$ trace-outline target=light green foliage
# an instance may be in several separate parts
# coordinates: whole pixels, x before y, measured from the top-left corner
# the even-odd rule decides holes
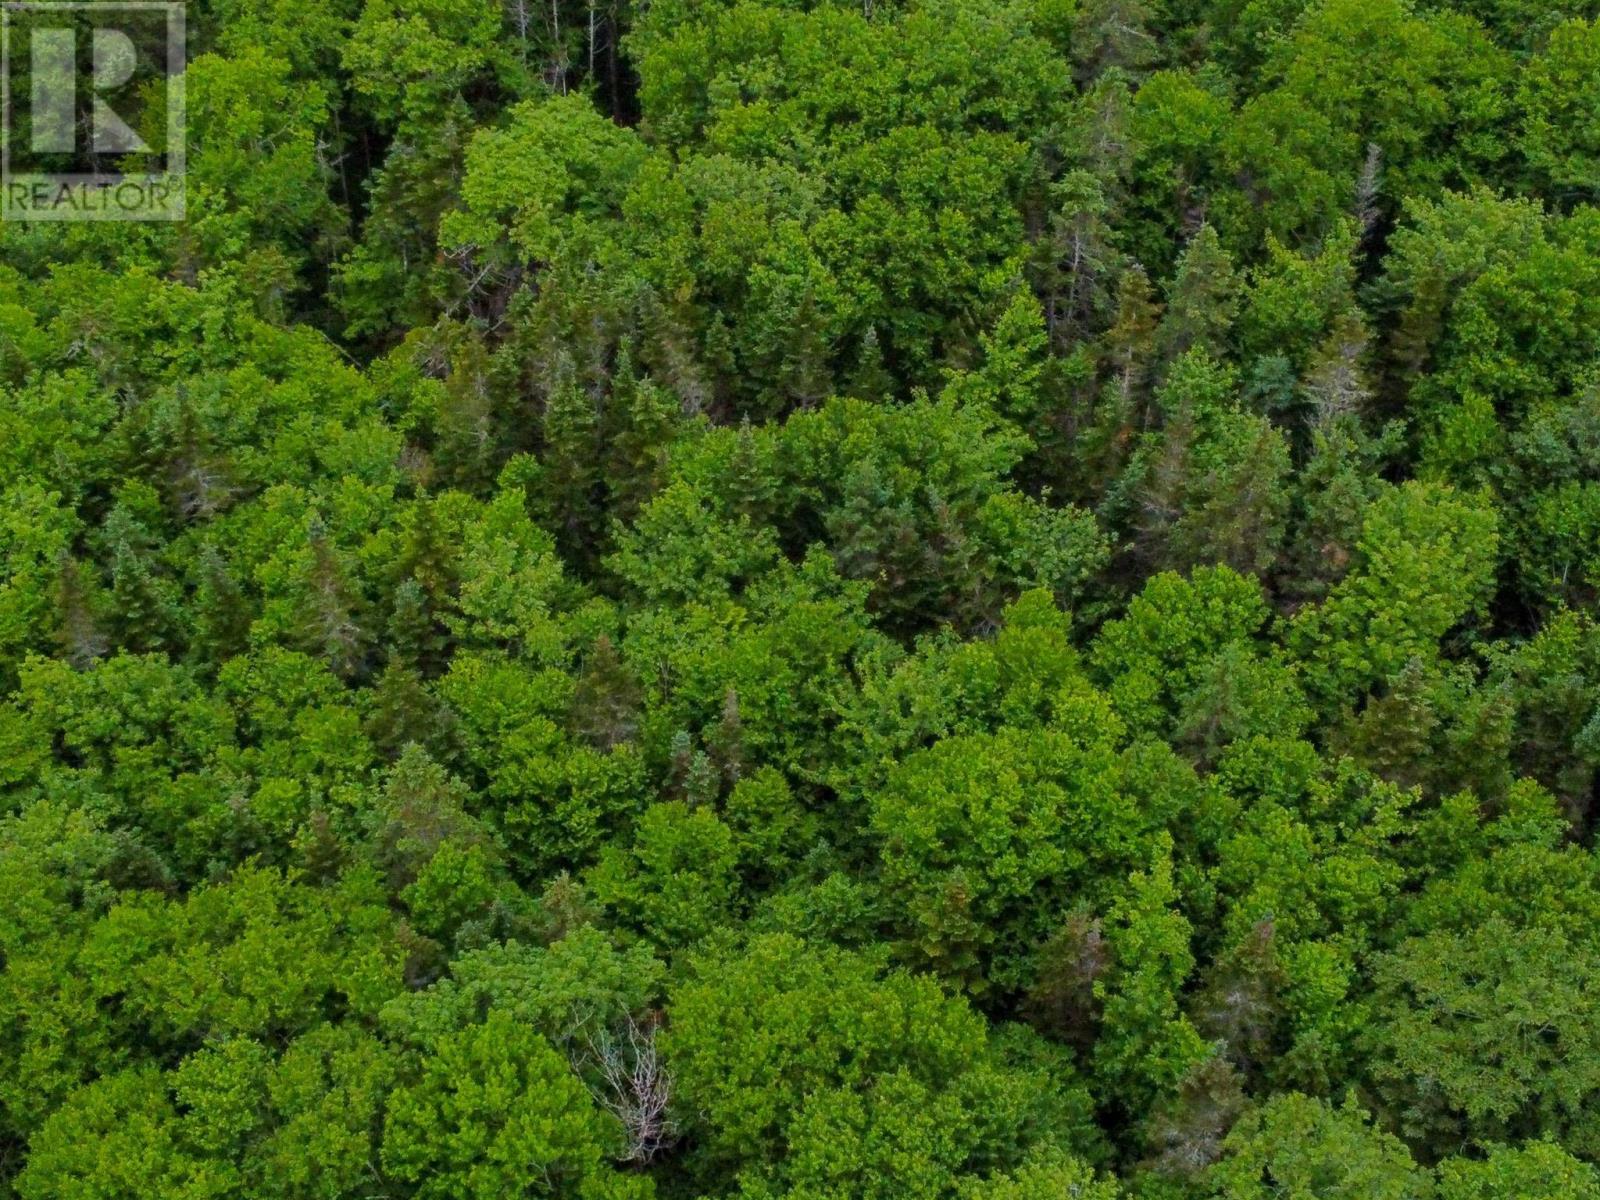
[[[287,285],[281,277],[301,265],[304,254],[326,262],[332,256],[333,242],[343,234],[340,214],[330,200],[328,165],[318,154],[318,137],[327,124],[329,98],[319,86],[292,80],[289,65],[255,47],[233,58],[204,57],[191,64],[188,71],[190,139],[189,218],[175,251],[180,271],[195,272],[217,263],[240,262],[236,269],[255,287]],[[258,293],[252,298],[261,306],[271,299]]]
[[[619,547],[611,567],[642,595],[650,598],[709,601],[728,594],[734,587],[774,566],[778,553],[770,530],[752,525],[747,516],[723,517],[690,484],[679,482],[668,486],[644,508],[634,526],[619,536]]]
[[[1596,1196],[1600,757],[1600,49],[1597,0],[198,0],[187,7],[187,219],[0,222],[0,1200],[650,1200],[1370,1200]],[[167,91],[152,74],[77,91],[85,137],[103,105],[153,136]],[[30,59],[13,38],[10,166],[32,169]],[[103,153],[83,169],[143,170]]]
[[[802,1194],[835,1194],[841,1187],[868,1195],[891,1195],[909,1178],[928,1196],[963,1196],[983,1170],[1017,1165],[1050,1124],[1036,1121],[1043,1113],[1065,1116],[1065,1081],[1005,1066],[988,1043],[983,1023],[963,1002],[946,997],[931,981],[897,971],[885,974],[878,960],[777,935],[757,938],[742,955],[706,961],[670,998],[674,1019],[666,1045],[667,1059],[710,1162],[739,1179],[748,1194],[766,1196],[792,1188]],[[789,1154],[774,1161],[771,1150],[788,1144]]]
[[[1439,1166],[1438,1200],[1500,1200],[1516,1196],[1526,1200],[1562,1197],[1574,1200],[1590,1200],[1600,1193],[1600,1180],[1591,1166],[1573,1157],[1550,1142],[1533,1142],[1520,1149],[1491,1146],[1485,1161],[1447,1160]]]
[[[1105,680],[1119,715],[1135,730],[1177,740],[1197,739],[1209,752],[1222,742],[1253,735],[1294,735],[1310,721],[1292,666],[1262,644],[1260,637],[1269,615],[1257,584],[1225,567],[1197,569],[1189,580],[1174,574],[1156,575],[1131,602],[1124,618],[1106,625],[1093,647],[1092,662]]]
[[[339,1031],[326,1027],[293,1043],[276,1062],[263,1044],[247,1040],[226,1040],[192,1055],[165,1077],[153,1069],[110,1074],[75,1094],[38,1133],[39,1152],[18,1182],[19,1196],[229,1196],[243,1193],[288,1200],[346,1193],[369,1175],[378,1108],[392,1081],[393,1069],[382,1047],[355,1029]]]
[[[1440,640],[1461,622],[1481,610],[1490,585],[1498,551],[1497,523],[1493,511],[1438,486],[1410,484],[1387,493],[1368,510],[1352,571],[1321,606],[1301,613],[1290,632],[1291,647],[1308,659],[1307,684],[1324,702],[1339,702],[1387,680],[1414,658],[1430,660],[1437,654]]]
[[[784,563],[742,596],[739,603],[642,614],[629,629],[623,652],[646,682],[648,711],[640,734],[653,756],[672,765],[675,786],[687,792],[690,772],[699,775],[696,798],[704,801],[724,787],[743,765],[765,762],[805,780],[823,777],[841,753],[830,733],[851,689],[850,667],[855,656],[878,640],[865,611],[865,588],[841,580],[830,558],[813,553],[798,567]]]
[[[312,1027],[330,1002],[340,1003],[354,1014],[372,1016],[400,987],[400,963],[390,915],[380,904],[382,893],[373,878],[356,873],[329,890],[312,888],[269,871],[243,868],[229,881],[196,891],[179,904],[149,894],[135,895],[113,909],[89,932],[81,961],[97,996],[117,999],[121,1017],[159,1041],[180,1044],[204,1036],[285,1034]]]
[[[385,1006],[380,1016],[386,1033],[395,1040],[425,1047],[498,1011],[534,1030],[561,1049],[580,1050],[646,1006],[661,979],[661,965],[642,946],[619,951],[600,931],[584,925],[545,948],[512,943],[467,953],[451,963],[449,976],[426,990],[397,997]]]
[[[1245,356],[1283,355],[1300,371],[1310,365],[1317,346],[1339,319],[1355,310],[1356,255],[1360,233],[1351,222],[1344,222],[1331,231],[1313,253],[1294,253],[1273,237],[1267,240],[1265,261],[1251,272],[1239,320],[1239,343]]]
[[[640,1194],[611,1186],[601,1160],[618,1135],[613,1123],[596,1110],[586,1088],[570,1074],[566,1063],[542,1037],[502,1015],[492,1015],[487,1022],[444,1037],[417,1063],[415,1079],[395,1089],[384,1116],[382,1159],[385,1169],[399,1180],[416,1183],[418,1197],[491,1198],[513,1193],[540,1195],[582,1194],[596,1197]]]
[[[246,1153],[246,1167],[261,1195],[294,1198],[324,1196],[358,1188],[370,1172],[381,1105],[394,1081],[396,1064],[386,1048],[363,1030],[323,1027],[293,1042],[272,1067],[265,1084],[272,1118],[261,1127],[262,1141]],[[187,1097],[179,1096],[197,1107],[214,1102],[207,1096]],[[259,1093],[246,1091],[245,1104],[259,1103]]]
[[[742,263],[722,246],[719,256],[732,270],[706,279],[709,295],[740,314],[734,350],[743,364],[771,362],[786,326],[809,307],[818,314],[823,342],[855,343],[870,329],[925,382],[932,359],[948,350],[951,321],[965,309],[999,316],[1006,284],[1018,265],[1016,208],[1009,201],[1027,171],[1027,146],[1015,133],[1056,117],[1065,102],[1064,83],[1049,45],[1031,27],[1031,5],[959,3],[880,10],[871,20],[848,6],[821,5],[809,12],[750,4],[711,8],[697,19],[654,9],[636,34],[645,83],[639,96],[651,132],[680,153],[793,164],[817,182],[818,199],[786,204],[778,224]]]
[[[114,892],[108,877],[117,874],[118,859],[130,859],[137,870],[137,849],[105,833],[87,812],[67,808],[59,802],[42,801],[0,825],[0,883],[8,898],[0,931],[0,1026],[6,1031],[0,1045],[12,1069],[0,1082],[0,1119],[9,1137],[29,1133],[76,1085],[112,1068],[119,1058],[111,1028],[77,962],[83,935],[111,904]]]
[[[1025,593],[1004,613],[1004,624],[992,640],[963,641],[949,637],[926,639],[911,656],[887,649],[866,659],[859,695],[852,702],[845,726],[860,743],[861,762],[846,783],[871,791],[885,770],[913,749],[925,747],[943,736],[995,731],[1002,725],[1024,730],[1047,724],[1058,714],[1063,723],[1096,722],[1092,727],[1112,738],[1120,732],[1106,702],[1085,680],[1077,651],[1072,645],[1070,620],[1048,593],[1036,590]]]
[[[1160,767],[1119,751],[1100,729],[1077,736],[1054,730],[1027,732],[1004,729],[995,734],[952,737],[910,756],[890,776],[872,806],[873,829],[880,840],[884,884],[913,954],[951,977],[981,988],[995,975],[1006,981],[1016,969],[1017,956],[1043,933],[1042,922],[1051,909],[1079,896],[1098,900],[1119,886],[1127,871],[1146,865],[1156,853],[1160,828],[1181,818],[1185,792],[1162,787]]]
[[[1246,1117],[1228,1138],[1224,1159],[1209,1174],[1210,1195],[1228,1200],[1262,1200],[1277,1195],[1333,1200],[1354,1200],[1358,1197],[1386,1200],[1423,1200],[1431,1194],[1430,1179],[1413,1162],[1402,1142],[1369,1124],[1369,1115],[1349,1100],[1339,1107],[1292,1092],[1271,1100],[1259,1112]]]
[[[518,257],[539,264],[571,253],[588,257],[603,252],[603,222],[615,218],[631,181],[645,164],[646,150],[635,137],[606,120],[581,97],[560,97],[516,107],[506,128],[483,130],[469,145],[462,188],[463,208],[441,222],[441,235],[447,248],[469,247],[489,252],[504,238]]]
[[[1036,1161],[1029,1162],[1014,1171],[970,1186],[961,1193],[963,1200],[1045,1200],[1065,1194],[1086,1200],[1115,1200],[1120,1193],[1114,1183],[1096,1179],[1093,1173],[1083,1164],[1070,1158],[1052,1155],[1040,1155]]]
[[[690,808],[678,801],[654,806],[641,815],[632,852],[616,851],[603,859],[588,880],[597,900],[614,908],[627,923],[637,925],[658,946],[689,945],[725,924],[731,915],[735,892],[736,851],[733,832],[710,811]]]
[[[1518,99],[1523,116],[1523,148],[1531,167],[1561,194],[1592,201],[1600,187],[1600,129],[1590,108],[1581,103],[1581,97],[1600,81],[1600,27],[1593,21],[1570,20],[1554,29],[1521,81]]]
[[[1517,539],[1521,593],[1541,608],[1588,601],[1592,594],[1591,542],[1595,387],[1589,371],[1594,352],[1594,250],[1600,230],[1594,209],[1581,208],[1567,218],[1548,217],[1534,204],[1476,193],[1417,207],[1415,226],[1397,235],[1390,275],[1408,301],[1401,334],[1400,352],[1420,365],[1430,353],[1434,368],[1411,392],[1423,415],[1424,457],[1430,472],[1465,483],[1493,487],[1508,515],[1507,533]]]
[[[1328,0],[1308,7],[1305,17],[1268,57],[1263,74],[1267,87],[1243,105],[1224,151],[1229,168],[1246,173],[1252,185],[1236,193],[1225,189],[1218,198],[1227,208],[1228,225],[1295,237],[1324,235],[1357,195],[1365,162],[1375,147],[1380,176],[1374,180],[1374,198],[1435,197],[1441,188],[1477,182],[1506,152],[1501,125],[1509,105],[1511,61],[1473,21],[1450,11],[1419,13],[1400,0]]]
[[[1338,1075],[1364,1020],[1349,1004],[1361,954],[1390,926],[1407,874],[1391,847],[1410,832],[1413,797],[1345,765],[1330,778],[1318,778],[1315,752],[1304,743],[1259,739],[1232,747],[1218,765],[1225,791],[1240,807],[1219,804],[1207,814],[1217,821],[1216,866],[1210,883],[1221,902],[1222,945],[1207,989],[1193,1004],[1195,1019],[1245,1063],[1254,1063],[1265,1045],[1277,1045],[1269,1071],[1286,1080],[1319,1087]]]
[[[189,1200],[225,1197],[236,1184],[231,1171],[213,1161],[185,1137],[160,1071],[148,1068],[109,1075],[76,1093],[40,1132],[26,1172],[18,1182],[18,1194],[28,1200],[67,1196],[129,1196],[159,1194]]]
[[[1178,995],[1194,964],[1190,948],[1191,927],[1176,907],[1178,897],[1169,860],[1162,860],[1130,878],[1126,896],[1110,910],[1105,937],[1115,965],[1104,980],[1095,983],[1095,995],[1103,1004],[1103,1032],[1095,1047],[1093,1068],[1106,1100],[1115,1100],[1135,1112],[1145,1110],[1152,1098],[1170,1091],[1208,1056],[1203,1039],[1178,1009]]]
[[[420,3],[394,3],[390,0],[366,0],[343,52],[345,68],[350,72],[353,89],[370,103],[376,115],[387,121],[426,121],[487,66],[502,22],[498,7],[483,0],[424,0]]]
[[[215,16],[217,42],[229,53],[267,46],[292,64],[299,74],[312,75],[325,72],[336,60],[349,36],[352,22],[360,6],[358,0],[339,0],[308,11],[291,0],[216,0],[207,6]]]
[[[922,1073],[941,1081],[956,1076],[983,1042],[982,1024],[963,1003],[946,999],[931,982],[897,972],[884,979],[874,960],[825,948],[810,948],[793,937],[773,936],[757,940],[746,954],[707,964],[671,998],[675,1019],[666,1048],[685,1098],[703,1115],[711,1153],[736,1160],[759,1155],[793,1118],[807,1093],[867,1082],[896,1068],[909,1040]]]

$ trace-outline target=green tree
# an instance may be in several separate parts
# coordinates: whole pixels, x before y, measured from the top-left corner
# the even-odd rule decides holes
[[[1503,1197],[1524,1197],[1528,1200],[1541,1200],[1545,1197],[1570,1197],[1581,1200],[1600,1194],[1600,1181],[1592,1166],[1573,1157],[1551,1142],[1530,1142],[1520,1149],[1493,1145],[1484,1160],[1448,1159],[1439,1165],[1438,1197],[1442,1200],[1498,1200]]]
[[[1600,131],[1591,112],[1573,101],[1600,81],[1600,26],[1593,21],[1572,20],[1556,26],[1521,78],[1516,100],[1522,123],[1521,148],[1530,166],[1559,201],[1591,201],[1600,189]]]
[[[1353,570],[1321,606],[1298,613],[1288,634],[1290,647],[1307,661],[1307,686],[1323,703],[1346,703],[1390,678],[1415,657],[1429,661],[1439,654],[1441,640],[1462,622],[1481,610],[1489,598],[1499,545],[1494,511],[1437,485],[1409,484],[1384,494],[1367,512]]]
[[[1534,926],[1518,928],[1501,919],[1492,919],[1467,932],[1443,930],[1407,941],[1376,966],[1376,1003],[1383,1020],[1375,1024],[1373,1076],[1386,1099],[1403,1117],[1408,1133],[1441,1150],[1462,1137],[1499,1142],[1512,1137],[1554,1135],[1578,1152],[1587,1154],[1599,1081],[1593,1069],[1592,952],[1557,930]]]
[[[561,1056],[539,1035],[505,1016],[492,1014],[484,1024],[445,1036],[415,1064],[413,1076],[398,1087],[389,1099],[384,1118],[382,1160],[385,1170],[398,1179],[415,1185],[418,1197],[499,1197],[511,1191],[531,1195],[603,1197],[643,1197],[653,1194],[646,1180],[629,1180],[605,1166],[606,1153],[619,1143],[620,1129],[597,1110],[589,1094]]]
[[[1353,1200],[1357,1197],[1381,1197],[1387,1200],[1423,1200],[1431,1194],[1431,1179],[1413,1162],[1403,1142],[1371,1125],[1369,1115],[1349,1100],[1341,1107],[1291,1092],[1274,1098],[1240,1122],[1226,1142],[1226,1158],[1209,1172],[1210,1195],[1228,1200],[1254,1200],[1276,1195],[1302,1196],[1319,1200]]]
[[[982,1019],[926,978],[882,970],[881,958],[810,945],[784,934],[756,938],[742,954],[702,957],[693,975],[678,986],[672,996],[665,1057],[699,1148],[694,1158],[708,1180],[737,1177],[747,1192],[761,1196],[789,1190],[892,1196],[909,1176],[930,1196],[962,1196],[987,1174],[1022,1165],[1032,1145],[1044,1151],[1052,1119],[1059,1139],[1082,1125],[1069,1081],[1006,1065],[990,1047]]]

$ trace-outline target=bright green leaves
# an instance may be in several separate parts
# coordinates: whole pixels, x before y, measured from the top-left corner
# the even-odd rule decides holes
[[[266,47],[292,64],[299,76],[308,77],[324,74],[334,65],[349,36],[354,18],[360,8],[360,0],[332,0],[309,11],[294,0],[216,0],[207,6],[216,14],[218,42],[225,53],[232,55]]]
[[[485,797],[494,803],[493,820],[504,831],[515,858],[525,872],[542,872],[560,863],[584,863],[624,816],[640,806],[644,783],[636,749],[626,744],[604,753],[572,743],[563,726],[573,698],[573,679],[560,669],[532,670],[528,665],[496,655],[461,654],[439,686],[441,696],[461,718],[467,758]]]
[[[1328,232],[1339,214],[1358,204],[1436,196],[1443,188],[1479,182],[1507,150],[1500,127],[1509,106],[1510,61],[1471,20],[1452,13],[1417,14],[1399,0],[1372,3],[1337,0],[1312,6],[1266,67],[1267,89],[1244,105],[1231,132],[1228,162],[1251,182],[1247,190],[1221,192],[1226,228],[1258,230],[1297,240]]]
[[[194,1200],[245,1195],[270,1200],[307,1200],[353,1195],[369,1186],[377,1167],[414,1196],[500,1197],[511,1193],[639,1200],[652,1194],[648,1180],[618,1176],[605,1163],[620,1133],[561,1055],[540,1035],[501,1013],[440,1038],[426,1050],[401,1054],[354,1028],[325,1026],[296,1040],[276,1059],[265,1044],[247,1040],[224,1040],[192,1055],[166,1076],[151,1068],[108,1075],[76,1093],[41,1129],[18,1193],[25,1197],[162,1195]]]
[[[1190,949],[1192,927],[1178,909],[1179,896],[1169,859],[1153,857],[1151,869],[1130,876],[1125,896],[1109,910],[1105,939],[1111,965],[1104,978],[1095,980],[1094,995],[1100,1002],[1101,1032],[1091,1055],[1098,1101],[1103,1105],[1116,1104],[1133,1113],[1146,1112],[1153,1099],[1169,1093],[1209,1056],[1209,1048],[1186,1016],[1179,1011],[1180,993],[1195,963]]]
[[[384,1118],[383,1165],[395,1178],[416,1185],[418,1198],[488,1200],[509,1195],[606,1195],[604,1157],[619,1135],[614,1123],[595,1109],[592,1099],[565,1062],[541,1036],[504,1015],[492,1015],[485,1023],[445,1036],[422,1058],[415,1077],[391,1095]]]
[[[196,891],[179,904],[145,893],[117,905],[88,935],[83,965],[102,998],[118,997],[121,1017],[161,1043],[183,1046],[206,1036],[291,1034],[317,1025],[330,1004],[369,1018],[401,987],[401,956],[390,915],[374,878],[357,874],[328,889],[313,888],[265,870],[240,870],[229,882]]]
[[[704,1116],[709,1153],[734,1163],[760,1160],[782,1135],[810,1092],[867,1084],[911,1056],[926,1077],[942,1081],[957,1075],[983,1042],[982,1023],[961,1003],[946,999],[930,981],[898,973],[882,980],[873,960],[779,936],[759,939],[744,956],[704,963],[697,978],[680,987],[672,998],[673,1023],[666,1049],[685,1101]]]
[[[1215,223],[1231,248],[1254,251],[1270,237],[1291,245],[1314,245],[1352,212],[1367,220],[1395,211],[1408,199],[1434,199],[1447,188],[1469,186],[1493,177],[1512,149],[1506,127],[1514,102],[1513,60],[1471,19],[1450,11],[1417,12],[1400,0],[1370,3],[1341,0],[1309,5],[1286,2],[1212,6],[1213,21],[1227,30],[1237,54],[1265,60],[1259,74],[1250,71],[1237,81],[1209,66],[1205,71],[1156,74],[1136,100],[1141,202],[1167,208],[1165,238],[1171,238],[1179,219],[1199,210]],[[1235,112],[1228,112],[1229,92],[1242,93]]]
[[[1224,742],[1248,736],[1295,736],[1310,720],[1292,663],[1260,639],[1269,616],[1259,585],[1225,567],[1199,568],[1188,581],[1172,573],[1154,577],[1130,604],[1124,617],[1105,626],[1093,647],[1093,658],[1119,714],[1136,731],[1194,747],[1207,758]]]
[[[1029,1145],[1046,1132],[1032,1120],[1044,1112],[1064,1118],[1064,1087],[1033,1072],[1006,1067],[988,1043],[982,1021],[960,1001],[947,998],[931,981],[897,972],[884,975],[877,959],[768,935],[732,957],[706,959],[672,997],[667,1059],[707,1161],[755,1196],[782,1194],[790,1188],[803,1195],[897,1196],[907,1177],[919,1180],[920,1196],[947,1197],[978,1183],[973,1174],[1020,1163]]]
[[[0,677],[13,684],[18,666],[26,653],[44,649],[55,638],[68,655],[82,660],[95,647],[92,632],[75,623],[87,617],[71,589],[80,569],[66,556],[78,523],[57,496],[30,485],[8,488],[3,497],[4,518],[0,522]]]
[[[293,1042],[272,1067],[264,1086],[273,1120],[263,1123],[269,1132],[258,1146],[247,1152],[247,1166],[261,1195],[299,1200],[360,1188],[362,1179],[370,1177],[374,1136],[382,1106],[396,1075],[397,1062],[387,1048],[366,1032],[352,1027],[325,1026]],[[212,1102],[210,1095],[187,1092],[195,1072],[179,1071],[180,1098],[199,1109]],[[246,1094],[246,1103],[260,1105],[260,1094]]]
[[[746,3],[694,15],[651,10],[631,42],[639,57],[644,141],[564,98],[517,111],[508,130],[481,134],[469,154],[464,197],[471,215],[446,218],[445,242],[487,244],[482,219],[507,209],[502,223],[527,259],[548,263],[557,246],[602,267],[603,305],[634,323],[642,288],[708,358],[728,356],[727,386],[745,410],[771,413],[816,403],[843,385],[876,351],[894,356],[906,378],[929,385],[973,343],[971,324],[998,318],[1023,258],[1021,194],[1029,176],[1031,144],[1065,108],[1067,79],[1021,4],[1000,9],[963,3],[871,19],[834,5],[802,13]],[[557,271],[562,297],[542,296],[545,311],[557,311],[588,283]]]
[[[18,1194],[28,1200],[70,1196],[119,1198],[160,1194],[179,1200],[218,1200],[233,1193],[238,1181],[232,1170],[212,1159],[186,1135],[160,1071],[147,1068],[107,1076],[75,1094],[35,1138],[28,1167],[18,1182]]]
[[[1413,225],[1397,234],[1388,272],[1407,305],[1395,349],[1420,367],[1431,353],[1435,371],[1412,385],[1413,402],[1421,409],[1422,461],[1425,471],[1467,485],[1492,487],[1507,513],[1507,537],[1517,545],[1518,592],[1527,602],[1548,610],[1563,604],[1583,605],[1593,596],[1595,567],[1588,549],[1593,542],[1597,389],[1592,366],[1597,349],[1595,247],[1600,244],[1600,214],[1581,208],[1568,217],[1549,217],[1533,203],[1476,193],[1416,207]]]
[[[1530,1142],[1525,1148],[1490,1147],[1485,1160],[1456,1159],[1447,1161],[1439,1167],[1439,1200],[1503,1200],[1512,1196],[1524,1200],[1591,1200],[1600,1195],[1600,1179],[1592,1166],[1575,1158],[1550,1142]]]
[[[490,63],[503,20],[500,7],[485,0],[423,0],[419,3],[366,0],[344,52],[344,65],[351,74],[356,92],[367,98],[377,116],[389,122],[421,122],[435,115]]]
[[[618,550],[610,566],[642,596],[659,601],[710,602],[774,567],[779,556],[773,530],[753,524],[745,514],[719,514],[717,501],[684,482],[672,483],[647,504],[631,528],[618,534]]]
[[[661,981],[662,965],[642,946],[619,951],[600,930],[585,924],[546,947],[508,943],[466,953],[451,963],[449,974],[424,991],[408,993],[391,1001],[382,1012],[382,1027],[393,1040],[424,1048],[482,1021],[487,1013],[498,1012],[533,1030],[561,1049],[581,1051],[646,1009]]]
[[[731,921],[737,892],[735,835],[715,814],[704,809],[692,809],[677,801],[652,806],[640,817],[632,851],[615,850],[605,856],[587,880],[598,901],[612,907],[624,921],[641,929],[661,949],[690,945]]]
[[[1600,306],[1593,0],[652,0],[209,0],[192,14],[190,220],[174,226],[6,224],[0,241],[0,1194],[217,1200],[738,1197],[742,1200],[1111,1200],[1114,1170],[1145,1200],[1450,1200],[1593,1195],[1597,1121],[1594,800],[1600,756]]]
[[[1431,1194],[1430,1180],[1413,1162],[1403,1142],[1371,1125],[1369,1116],[1349,1100],[1341,1108],[1292,1092],[1275,1098],[1237,1126],[1226,1143],[1227,1157],[1208,1174],[1209,1195],[1221,1200],[1263,1200],[1280,1195],[1320,1200],[1425,1200]]]
[[[332,174],[320,141],[330,122],[331,98],[320,85],[294,80],[288,64],[257,47],[230,58],[204,56],[191,63],[187,71],[189,136],[188,219],[170,254],[185,275],[225,264],[257,292],[253,298],[261,311],[276,312],[286,307],[286,291],[296,286],[295,272],[309,262],[328,263],[346,232],[344,218],[329,196]]]
[[[1290,647],[1308,661],[1306,677],[1310,690],[1324,703],[1341,704],[1391,677],[1414,658],[1433,660],[1445,635],[1482,610],[1489,597],[1499,550],[1497,523],[1493,510],[1439,486],[1408,484],[1385,495],[1368,512],[1353,571],[1322,606],[1300,613],[1289,634]]]
[[[872,828],[880,840],[885,888],[912,956],[979,990],[996,979],[1015,985],[1020,955],[1044,934],[1042,922],[1080,897],[1102,898],[1117,892],[1129,871],[1149,863],[1160,851],[1159,829],[1177,816],[1185,796],[1162,789],[1143,790],[1151,780],[1135,754],[1119,755],[1103,730],[1086,733],[1084,741],[1056,730],[1022,731],[1003,729],[996,734],[953,737],[908,757],[893,771],[872,806]]]
[[[1593,202],[1600,193],[1600,120],[1584,99],[1600,87],[1600,26],[1594,21],[1571,20],[1554,28],[1540,53],[1533,57],[1522,79],[1517,100],[1523,119],[1522,147],[1531,168],[1558,196]]]
[[[648,153],[637,137],[603,117],[584,98],[572,96],[527,103],[513,109],[505,128],[481,130],[468,147],[461,209],[445,217],[440,234],[446,248],[491,251],[504,238],[521,261],[544,264],[570,253],[586,258],[601,255],[609,239],[604,222],[616,219],[620,205]]]
[[[0,1079],[0,1126],[11,1136],[25,1136],[56,1107],[73,1087],[122,1061],[110,1025],[77,961],[83,935],[111,905],[116,884],[150,867],[149,860],[131,840],[106,833],[88,812],[53,801],[42,801],[0,823],[0,885],[8,899],[0,927],[0,1053],[13,1068]]]

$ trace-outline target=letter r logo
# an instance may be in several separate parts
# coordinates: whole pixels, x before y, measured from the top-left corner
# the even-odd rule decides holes
[[[78,82],[76,30],[69,28],[38,28],[31,31],[32,81],[32,148],[38,153],[72,153],[77,147]],[[131,81],[138,67],[138,51],[131,37],[121,29],[99,28],[92,30],[93,69],[90,78],[94,92],[90,114],[90,145],[96,154],[122,154],[149,151],[149,146],[108,104],[102,94],[115,91]]]
[[[185,210],[185,16],[183,0],[0,0],[0,220],[182,220]]]

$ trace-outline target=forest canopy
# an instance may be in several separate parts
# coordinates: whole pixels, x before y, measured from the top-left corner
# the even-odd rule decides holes
[[[0,224],[0,1200],[1600,1200],[1600,2],[1581,0],[191,0],[184,221]]]

